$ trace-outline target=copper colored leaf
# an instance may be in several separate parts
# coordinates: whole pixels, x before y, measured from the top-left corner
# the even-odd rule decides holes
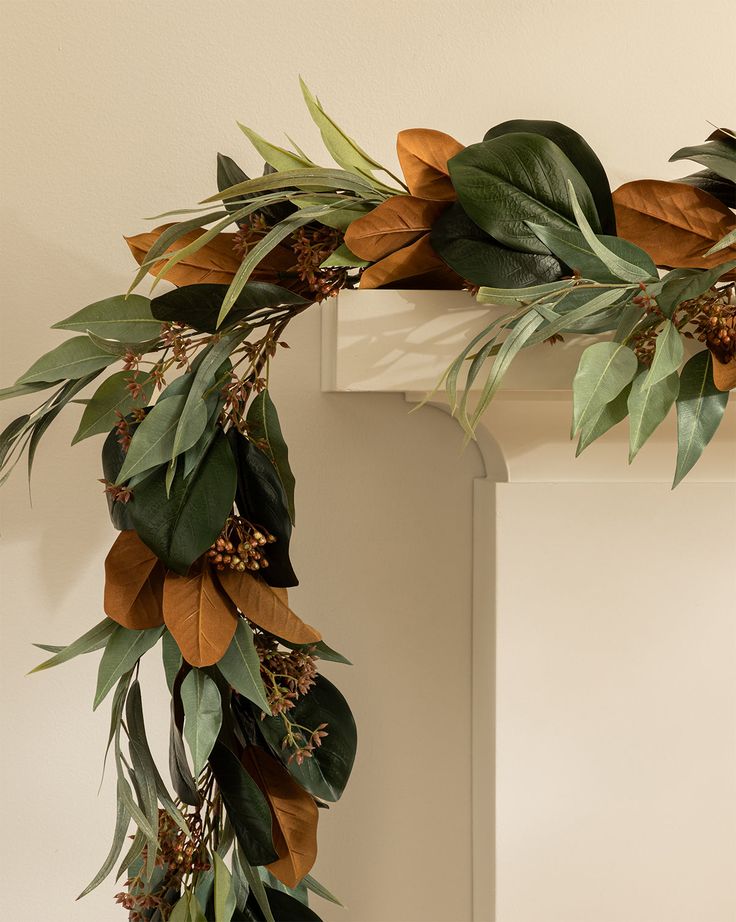
[[[213,579],[210,567],[204,566],[186,575],[167,572],[163,594],[163,612],[166,625],[178,644],[184,658],[190,665],[201,668],[217,663],[227,650],[237,627],[237,616],[233,605]]]
[[[736,388],[736,356],[731,359],[728,363],[723,363],[713,354],[713,378],[715,386],[721,391],[727,391]]]
[[[386,257],[364,271],[361,277],[360,287],[370,289],[393,285],[397,282],[402,282],[404,287],[450,289],[463,288],[463,282],[444,262],[437,254],[430,244],[429,235],[426,234],[416,241]]]
[[[226,569],[218,573],[219,582],[232,601],[248,620],[279,638],[295,645],[317,644],[321,639],[321,634],[314,628],[302,621],[288,606],[288,598],[285,590],[272,588],[262,580],[256,578],[246,571],[240,572]]]
[[[428,232],[435,221],[446,207],[444,203],[408,196],[401,195],[392,197],[379,205],[371,212],[351,223],[345,235],[345,243],[352,252],[363,259],[374,262],[413,242]]]
[[[624,184],[614,192],[613,197],[619,236],[636,244],[648,253],[658,266],[673,268],[712,268],[736,256],[736,248],[731,247],[708,256],[703,255],[735,225],[734,214],[715,197],[699,188],[683,183],[654,180],[640,180]]]
[[[156,557],[140,539],[135,531],[127,530],[120,533],[107,556],[105,566],[104,610],[111,619],[131,630],[141,630],[158,626],[163,623],[162,608],[162,573]]]
[[[165,276],[166,280],[178,286],[205,283],[230,284],[241,262],[233,250],[234,233],[221,233],[200,249],[177,263]],[[144,261],[149,250],[160,236],[170,225],[163,225],[150,232],[125,238],[132,253],[139,265]],[[194,242],[203,233],[199,228],[183,236],[165,251],[170,255]],[[149,267],[149,274],[156,275],[164,265],[164,260]]]
[[[410,193],[415,196],[436,201],[452,201],[456,199],[456,194],[448,173],[447,161],[464,149],[463,145],[445,133],[431,129],[408,129],[400,132],[397,137],[397,153]]]
[[[242,759],[244,766],[264,795],[272,812],[273,822],[272,833],[274,845],[279,857],[277,861],[267,866],[270,872],[287,887],[295,888],[312,868],[317,857],[317,837],[318,809],[314,800],[290,775],[280,763],[258,746],[249,746],[245,751]]]

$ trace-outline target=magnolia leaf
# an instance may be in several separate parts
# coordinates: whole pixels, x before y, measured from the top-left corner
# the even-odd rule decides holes
[[[637,371],[638,363],[635,353],[625,345],[614,342],[601,342],[589,346],[582,354],[573,383],[573,420],[572,431],[574,435],[595,418],[603,407],[615,398],[634,377]]]
[[[208,243],[172,267],[165,276],[167,280],[178,286],[207,282],[222,284],[230,284],[240,264],[240,260],[234,252],[234,233],[221,233]],[[166,224],[149,232],[125,238],[134,257],[139,264],[143,263],[160,236],[173,225]],[[164,253],[169,256],[185,246],[195,242],[201,233],[195,229],[179,238],[180,247],[169,246]],[[155,276],[163,268],[164,260],[150,265],[148,272]]]
[[[644,380],[643,387],[649,387],[654,386],[678,370],[684,355],[684,346],[682,338],[677,328],[671,321],[667,319],[661,332],[656,337],[655,354],[650,369]]]
[[[727,363],[722,363],[716,356],[712,356],[713,364],[713,378],[715,386],[721,391],[727,391],[736,388],[736,356]]]
[[[105,617],[102,621],[79,638],[68,645],[61,648],[50,658],[33,668],[29,674],[45,670],[69,661],[77,656],[96,651],[105,646],[116,628],[116,623]]]
[[[637,453],[665,418],[674,404],[679,388],[679,378],[675,370],[650,385],[647,380],[649,373],[645,367],[634,378],[628,400],[628,407],[630,419],[629,430],[629,464],[633,461]]]
[[[347,703],[339,690],[322,675],[317,675],[315,684],[306,695],[301,697],[289,712],[289,718],[292,723],[312,730],[323,724],[327,724],[327,736],[321,740],[321,745],[314,750],[311,758],[305,758],[300,765],[296,759],[290,759],[290,752],[281,748],[285,732],[282,717],[267,717],[258,723],[258,727],[276,755],[285,763],[287,769],[299,784],[315,797],[331,802],[339,800],[351,773],[357,746],[357,732],[353,716]]]
[[[219,689],[213,679],[196,667],[188,673],[181,685],[181,695],[185,716],[183,736],[190,749],[195,778],[199,776],[206,763],[219,734],[222,723],[222,703]]]
[[[266,885],[265,892],[268,901],[273,912],[273,916],[278,920],[290,920],[290,922],[323,922],[320,918],[312,909],[290,894]],[[262,915],[262,911],[254,896],[249,901],[247,907],[252,913],[252,918],[258,922],[268,922],[268,916]],[[243,915],[243,919],[249,918]]]
[[[256,784],[240,763],[235,754],[222,743],[217,742],[210,756],[209,763],[221,791],[227,814],[237,839],[249,864],[256,865],[267,865],[279,859],[272,841],[272,816],[267,801]]]
[[[214,902],[215,922],[230,922],[236,909],[236,899],[232,876],[221,856],[215,852],[214,857]]]
[[[166,469],[161,467],[135,486],[134,499],[128,504],[133,525],[144,542],[166,566],[178,573],[185,573],[191,564],[205,552],[217,538],[232,508],[236,485],[236,472],[232,453],[225,436],[218,430],[208,451],[195,471],[185,478],[178,469],[168,494],[166,487]]]
[[[572,183],[582,210],[595,232],[600,232],[600,225],[591,193],[581,175],[556,144],[541,135],[525,133],[512,133],[470,146],[452,158],[449,164],[450,174],[461,204],[472,220],[502,244],[518,251],[548,255],[548,249],[529,228],[526,222],[564,228],[575,227],[568,189],[568,182]]]
[[[707,192],[716,198],[729,208],[736,208],[736,183],[726,180],[711,170],[703,170],[677,180],[677,182],[693,185]]]
[[[723,277],[736,267],[736,259],[709,270],[687,269],[674,270],[666,275],[662,280],[662,285],[660,293],[656,295],[657,305],[661,313],[668,317],[672,316],[680,304],[698,297],[710,289]]]
[[[277,410],[270,396],[268,389],[264,389],[253,400],[249,408],[246,419],[249,438],[259,444],[272,459],[285,493],[291,522],[295,525],[295,504],[294,500],[295,480],[289,464],[288,449],[283,436]]]
[[[731,182],[736,182],[736,144],[731,136],[721,131],[720,135],[714,134],[709,141],[701,145],[682,148],[670,157],[670,162],[682,160],[692,160],[713,171]]]
[[[167,573],[163,595],[163,613],[166,626],[174,637],[183,656],[190,665],[200,667],[213,665],[223,656],[229,646],[237,626],[237,618],[234,606],[213,579],[209,566],[205,564],[194,572],[186,575]]]
[[[282,640],[297,645],[309,645],[318,643],[321,639],[320,632],[303,621],[291,610],[279,591],[273,589],[262,580],[255,577],[247,571],[241,572],[226,569],[218,573],[219,582],[231,599],[248,620]]]
[[[131,669],[144,654],[156,644],[163,632],[163,626],[145,630],[128,630],[120,625],[116,625],[108,641],[99,666],[96,691],[93,706],[95,710],[124,673]]]
[[[120,532],[105,560],[105,581],[104,610],[110,618],[128,629],[139,630],[156,627],[163,624],[162,602],[163,582],[163,572],[156,557],[141,540],[135,531],[127,530]]]
[[[345,235],[345,242],[351,251],[361,258],[373,262],[377,261],[411,243],[430,231],[434,222],[447,206],[441,202],[434,202],[408,195],[397,195],[383,202],[366,215],[351,223]]]
[[[706,251],[734,227],[734,216],[728,208],[708,193],[696,187],[682,183],[653,180],[640,180],[623,184],[613,195],[619,235],[635,244],[647,252],[658,266],[670,267],[712,268],[735,256],[732,248],[705,256]]]
[[[72,444],[76,444],[84,439],[97,434],[108,433],[123,418],[128,416],[134,409],[144,407],[148,404],[153,393],[155,383],[153,377],[141,371],[121,371],[112,375],[101,384],[87,403]],[[134,398],[128,386],[129,381],[141,387],[139,393]]]
[[[117,480],[118,485],[124,483],[134,476],[150,470],[168,462],[171,458],[175,437],[184,407],[187,402],[187,397],[183,395],[158,401],[137,428],[133,436]],[[194,446],[201,432],[194,439],[190,438],[186,448]],[[206,410],[202,404],[202,410],[205,414],[204,425],[206,425]]]
[[[695,464],[717,430],[723,416],[730,393],[718,390],[713,381],[711,352],[703,350],[692,357],[683,368],[677,400],[678,449],[676,469],[672,489],[678,485]]]
[[[77,336],[67,340],[41,357],[17,380],[18,385],[39,382],[55,382],[65,380],[77,380],[102,369],[116,361],[115,357],[95,346],[87,336]]]
[[[159,338],[162,325],[152,316],[149,298],[133,295],[117,295],[89,305],[62,321],[57,322],[52,328],[84,333],[91,333],[101,338],[129,343],[141,343]]]
[[[279,857],[276,862],[268,865],[268,870],[287,887],[295,888],[315,864],[317,853],[317,837],[318,809],[312,796],[297,784],[282,764],[258,746],[248,746],[243,755],[243,764],[268,801],[273,817],[273,842]]]
[[[260,661],[255,647],[252,630],[242,618],[238,618],[237,626],[232,641],[224,654],[217,663],[218,670],[234,690],[256,704],[266,715],[271,713],[261,676]]]
[[[463,280],[452,271],[431,246],[429,234],[425,234],[417,240],[375,263],[363,272],[360,282],[360,288],[372,289],[389,286],[397,287],[395,282],[402,282],[403,287],[453,289],[463,288]]]
[[[458,197],[449,176],[448,161],[465,148],[448,134],[432,129],[407,129],[399,132],[397,136],[397,154],[411,195],[431,201],[446,202],[453,201]]]
[[[484,141],[506,134],[519,132],[540,134],[556,144],[581,174],[592,194],[603,232],[612,235],[616,233],[615,218],[608,179],[603,166],[595,153],[582,136],[564,124],[555,121],[515,119],[504,122],[490,129],[484,136]]]

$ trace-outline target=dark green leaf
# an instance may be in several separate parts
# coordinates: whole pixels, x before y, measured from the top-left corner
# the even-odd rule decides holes
[[[90,332],[105,339],[136,343],[155,339],[160,335],[161,323],[153,317],[149,299],[138,295],[117,295],[89,305],[66,319],[53,325],[53,329],[60,329],[83,333]]]
[[[729,208],[736,209],[736,183],[723,178],[711,170],[703,170],[677,180],[679,182],[695,186],[709,193]]]
[[[112,429],[103,443],[102,454],[102,465],[104,478],[107,482],[112,484],[116,483],[125,458],[125,453],[119,441],[116,429]],[[132,503],[126,503],[113,499],[110,493],[106,493],[109,514],[114,527],[119,530],[130,530],[134,528],[131,513]],[[128,422],[134,432],[138,424],[130,417],[126,417]]]
[[[670,162],[682,160],[693,160],[727,180],[736,183],[736,141],[727,137],[705,142],[700,145],[682,148],[670,157]]]
[[[292,922],[321,922],[320,918],[313,910],[297,899],[282,891],[266,886],[265,889],[269,903],[275,919],[279,922],[285,921]],[[256,899],[252,895],[247,905],[258,922],[266,922],[266,918],[262,913]],[[238,922],[238,916],[233,916],[233,922]]]
[[[236,469],[228,441],[220,430],[198,468],[186,480],[178,470],[167,497],[165,469],[159,468],[135,487],[133,499],[129,505],[132,522],[140,537],[165,565],[179,573],[185,573],[192,562],[205,552],[220,533],[224,523],[231,511],[236,487]]]
[[[322,740],[322,746],[315,749],[312,758],[306,758],[300,766],[295,759],[289,762],[289,752],[282,750],[281,745],[285,734],[283,721],[278,717],[267,717],[257,725],[276,755],[282,760],[293,777],[314,796],[333,803],[339,799],[348,781],[354,761],[357,745],[357,731],[351,711],[345,699],[335,686],[322,675],[318,675],[315,686],[288,712],[290,721],[312,730],[323,723],[327,724],[328,736]]]
[[[253,865],[264,865],[275,861],[277,857],[273,844],[271,831],[272,819],[269,806],[260,790],[240,763],[236,756],[223,743],[217,742],[210,756],[209,762],[221,791],[227,814],[235,832],[236,837],[249,863]]]
[[[678,452],[673,488],[678,485],[695,464],[717,430],[723,416],[730,393],[718,390],[713,382],[712,369],[712,358],[709,350],[703,350],[691,358],[684,367],[681,376],[679,393],[677,398]]]
[[[260,443],[273,462],[285,493],[291,522],[295,525],[295,513],[294,502],[295,480],[289,464],[288,449],[283,436],[276,408],[266,388],[253,399],[247,415],[248,436],[254,441]]]
[[[65,379],[74,380],[80,379],[93,372],[98,371],[116,361],[116,357],[96,347],[87,336],[73,337],[39,358],[16,383],[23,384],[39,382],[57,382]]]
[[[169,748],[169,768],[173,786],[179,799],[184,803],[194,806],[198,806],[200,801],[197,791],[197,785],[187,761],[181,729],[183,722],[183,707],[181,719],[177,715],[177,711],[181,705],[176,689],[172,695]]]
[[[183,660],[180,650],[172,634],[167,630],[165,630],[162,639],[162,654],[164,670],[167,684],[169,691],[173,691],[175,679],[181,667]]]

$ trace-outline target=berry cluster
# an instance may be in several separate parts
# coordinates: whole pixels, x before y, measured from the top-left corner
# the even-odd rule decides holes
[[[274,543],[277,539],[266,530],[255,526],[241,516],[232,516],[228,520],[221,534],[206,552],[211,564],[220,571],[228,568],[239,572],[256,571],[267,568],[269,564],[263,550],[266,545]]]

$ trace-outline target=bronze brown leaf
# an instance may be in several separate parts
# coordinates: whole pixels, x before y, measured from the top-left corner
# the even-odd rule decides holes
[[[220,584],[232,601],[248,620],[279,638],[293,644],[300,645],[317,644],[322,638],[320,632],[300,619],[288,606],[288,597],[285,590],[276,589],[246,572],[239,572],[226,569],[217,573]]]
[[[202,283],[230,284],[240,264],[240,260],[233,250],[235,234],[229,233],[220,233],[200,249],[181,260],[166,274],[165,279],[178,286]],[[124,238],[139,266],[145,259],[148,251],[160,236],[170,225],[163,225],[150,232]],[[202,234],[202,230],[195,230],[183,236],[167,249],[166,254],[170,255],[193,242]],[[156,275],[164,265],[163,261],[150,266],[149,274]]]
[[[411,243],[431,230],[432,225],[446,207],[445,203],[418,198],[414,196],[399,195],[386,200],[369,213],[351,223],[345,235],[345,243],[352,252],[362,259],[375,262]]]
[[[237,627],[237,614],[234,606],[213,578],[209,565],[190,571],[189,575],[180,575],[169,571],[166,576],[163,593],[163,614],[166,625],[174,637],[185,660],[194,667],[203,667],[212,665],[219,661],[227,650]]]
[[[456,193],[449,176],[447,161],[464,149],[463,145],[447,134],[433,129],[406,129],[398,133],[397,140],[397,153],[410,193],[414,196],[435,201],[449,202],[456,200]]]
[[[134,530],[121,531],[106,558],[105,571],[104,610],[110,618],[128,629],[141,630],[161,625],[163,621],[162,603],[163,569],[155,555],[141,540]]]
[[[452,271],[431,246],[429,236],[425,234],[415,242],[393,253],[366,269],[361,276],[360,288],[371,289],[391,285],[398,288],[397,282],[402,282],[404,287],[451,289],[459,289],[464,287],[464,281]]]
[[[242,760],[244,766],[264,795],[271,809],[273,822],[272,833],[274,846],[279,857],[277,861],[267,866],[268,870],[287,887],[295,888],[312,869],[317,855],[317,839],[318,809],[314,800],[291,776],[282,764],[258,746],[248,746],[243,755]]]
[[[736,356],[726,363],[721,362],[716,356],[712,354],[712,358],[713,380],[716,387],[722,391],[727,391],[736,388]]]
[[[624,184],[613,193],[618,235],[647,251],[658,266],[669,268],[713,268],[736,257],[736,248],[732,247],[707,256],[703,254],[736,225],[733,213],[715,197],[696,187],[683,183],[654,180],[640,180]]]

